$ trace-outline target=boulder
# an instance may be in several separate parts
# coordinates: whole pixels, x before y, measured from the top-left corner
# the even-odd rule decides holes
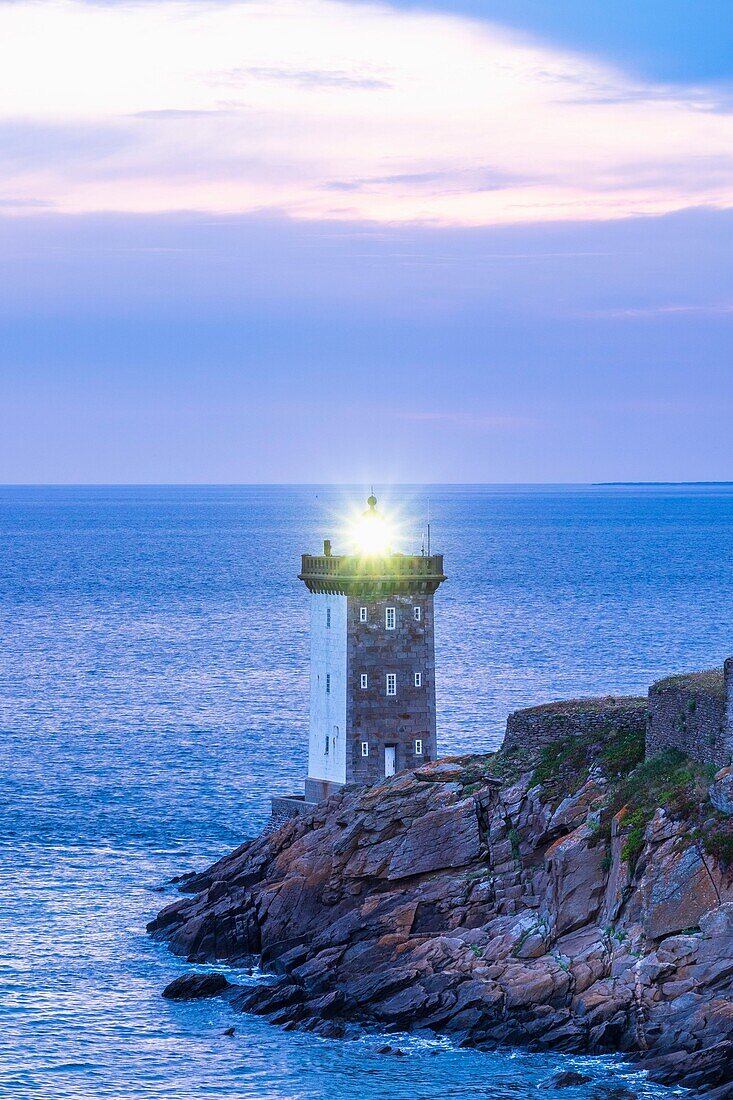
[[[599,801],[602,796],[602,792],[597,782],[590,778],[578,792],[565,798],[553,813],[547,827],[548,833],[567,832],[586,822],[591,810]]]
[[[725,894],[724,872],[712,863],[713,879],[687,823],[659,810],[647,830],[645,847],[632,871],[621,858],[625,832],[618,816],[609,836],[587,822],[605,792],[603,776],[591,767],[557,807],[534,782],[531,768],[498,789],[492,761],[473,758],[401,773],[383,786],[346,789],[270,834],[254,840],[192,880],[198,889],[162,912],[149,931],[192,960],[240,962],[256,952],[277,979],[231,993],[232,1009],[260,1014],[271,1023],[332,1038],[352,1037],[359,1027],[443,1032],[460,1045],[491,1049],[504,1042],[574,1053],[634,1053],[671,1082],[700,1081],[699,1089],[726,1089],[733,1030],[733,902]],[[178,979],[165,991],[168,997],[211,996],[227,988],[224,975],[194,974]],[[585,1095],[610,1099],[615,1092],[593,1085]]]
[[[643,888],[644,920],[645,931],[649,938],[654,939],[697,926],[704,914],[717,905],[718,895],[707,866],[697,846],[693,844],[681,849],[676,841],[669,841],[660,846],[650,860]]]
[[[733,1041],[723,1041],[696,1051],[677,1051],[649,1061],[645,1067],[651,1079],[663,1084],[672,1084],[683,1080],[686,1087],[692,1089],[708,1089],[718,1086],[730,1085],[733,1075]]]
[[[709,790],[710,799],[714,806],[722,813],[728,815],[733,815],[733,767],[726,767],[717,773]]]
[[[480,835],[475,803],[473,799],[468,799],[447,808],[436,810],[415,821],[403,837],[401,842],[390,859],[386,874],[387,880],[396,880],[443,869],[466,866],[478,858],[480,850]]]
[[[588,1075],[575,1071],[562,1071],[555,1074],[547,1081],[542,1084],[542,1087],[548,1089],[560,1089],[579,1086],[589,1082],[593,1079]]]
[[[699,921],[700,930],[706,937],[728,937],[733,938],[733,902],[727,902],[703,914]]]
[[[728,1083],[705,1093],[706,1100],[733,1100],[733,1080]]]
[[[601,847],[588,847],[594,833],[585,825],[581,825],[570,834],[551,845],[545,855],[550,876],[550,889],[548,913],[548,920],[552,922],[557,935],[572,932],[587,924],[597,913],[605,891],[606,881],[602,868],[604,853]]]
[[[444,759],[424,765],[414,772],[415,778],[424,782],[432,782],[459,781],[465,777],[465,763],[459,759],[442,758]]]
[[[163,991],[162,996],[167,999],[174,1000],[191,1000],[211,997],[219,995],[232,985],[222,973],[189,973],[180,976],[168,984]]]

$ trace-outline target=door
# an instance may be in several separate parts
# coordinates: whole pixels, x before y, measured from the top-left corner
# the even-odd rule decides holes
[[[396,745],[385,745],[385,777],[393,776],[396,771]]]

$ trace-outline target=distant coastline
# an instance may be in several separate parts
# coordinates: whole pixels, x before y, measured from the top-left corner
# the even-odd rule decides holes
[[[723,486],[733,486],[733,481],[724,481],[619,481],[597,482],[590,483],[595,487],[663,487],[708,486],[712,487]]]

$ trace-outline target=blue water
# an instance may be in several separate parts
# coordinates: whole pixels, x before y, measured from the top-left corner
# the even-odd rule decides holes
[[[339,528],[341,515],[356,495],[339,488],[0,488],[0,1095],[13,1097],[315,1100],[535,1096],[537,1084],[569,1061],[560,1057],[454,1051],[446,1044],[404,1040],[404,1060],[377,1054],[378,1039],[343,1044],[282,1032],[254,1018],[232,1017],[225,1003],[170,1004],[159,991],[185,965],[145,937],[144,924],[172,894],[159,892],[170,876],[207,863],[259,829],[267,818],[269,793],[297,788],[304,775],[307,685],[307,595],[295,579],[299,554]],[[716,665],[733,649],[733,488],[445,488],[393,491],[387,494],[404,519],[405,549],[417,548],[429,497],[434,550],[444,550],[449,578],[437,597],[440,749],[446,753],[496,746],[509,709],[557,697],[644,690],[650,680],[669,671]],[[631,1083],[640,1096],[665,1096],[616,1060],[578,1059],[600,1082]],[[596,1095],[587,1087],[565,1097]]]

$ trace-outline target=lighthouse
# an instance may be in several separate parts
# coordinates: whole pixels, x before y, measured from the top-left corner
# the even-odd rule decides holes
[[[299,578],[309,590],[311,653],[310,666],[310,715],[308,773],[305,785],[305,804],[312,804],[329,796],[345,784],[375,784],[403,769],[417,767],[436,757],[435,657],[434,652],[434,594],[445,579],[442,554],[403,554],[393,551],[389,524],[378,508],[373,494],[352,533],[352,553],[333,554],[330,540],[324,541],[322,554],[303,554]]]

